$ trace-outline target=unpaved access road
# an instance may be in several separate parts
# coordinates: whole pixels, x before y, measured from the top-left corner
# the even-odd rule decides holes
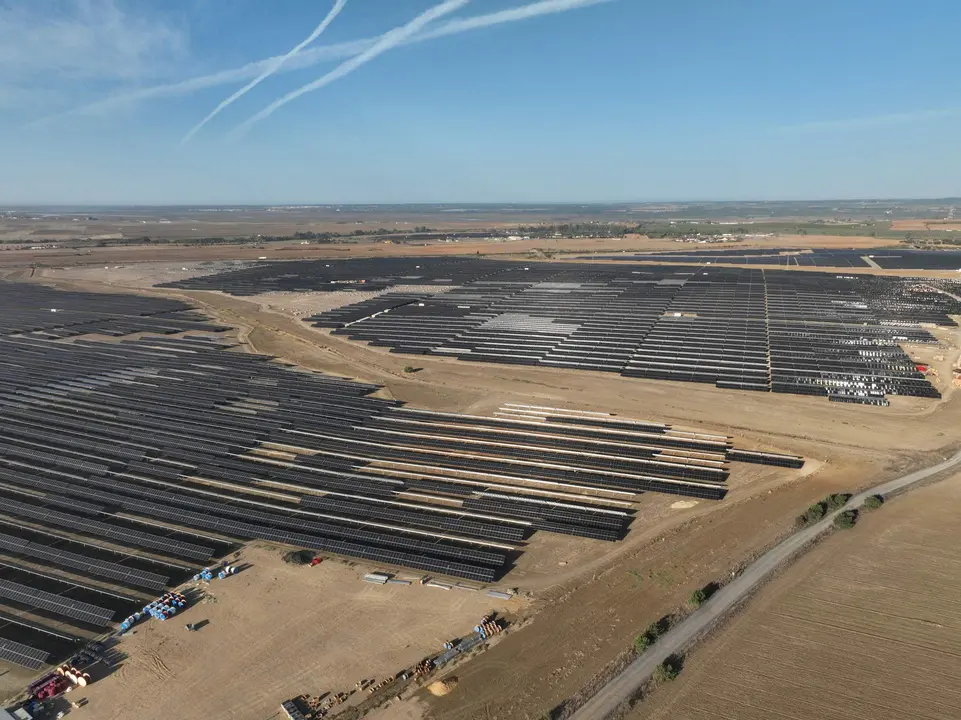
[[[827,514],[824,519],[788,537],[746,568],[740,576],[722,588],[699,608],[668,632],[652,647],[608,683],[572,716],[572,720],[599,720],[609,717],[649,679],[658,665],[689,647],[697,638],[709,630],[763,581],[787,561],[807,547],[817,538],[831,528],[835,517],[845,511],[857,508],[871,495],[887,496],[909,488],[927,479],[961,464],[961,450],[938,464],[907,474],[854,495],[843,508]]]

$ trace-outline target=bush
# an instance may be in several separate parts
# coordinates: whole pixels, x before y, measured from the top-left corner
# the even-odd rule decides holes
[[[808,509],[803,516],[805,519],[806,524],[812,524],[822,519],[826,512],[824,505],[817,503],[808,508]]]
[[[416,372],[416,369],[412,366],[408,366],[403,367],[403,372],[406,373],[412,373]]]
[[[641,654],[647,650],[653,643],[653,639],[646,633],[643,633],[636,636],[633,643],[634,648],[637,653]]]
[[[662,633],[662,628],[660,622],[654,622],[649,626],[645,632],[636,636],[633,643],[634,648],[639,655],[644,652],[656,642]]]
[[[862,509],[868,510],[872,510],[880,508],[884,502],[884,498],[880,495],[871,495],[863,502]]]
[[[695,608],[700,607],[707,598],[706,592],[702,589],[698,589],[693,591],[689,599],[689,604]]]
[[[672,659],[668,659],[656,667],[652,677],[654,681],[659,684],[665,682],[672,681],[677,678],[680,670],[678,663]]]
[[[842,493],[834,494],[827,497],[824,502],[828,510],[836,510],[841,508],[847,503],[851,496],[850,494]]]
[[[856,511],[848,511],[843,513],[842,513],[835,517],[834,522],[835,527],[842,529],[851,529],[855,524],[857,519],[857,515]]]
[[[306,550],[300,550],[298,551],[289,551],[283,555],[283,561],[288,564],[297,565],[305,565],[311,562],[315,557],[313,552]]]

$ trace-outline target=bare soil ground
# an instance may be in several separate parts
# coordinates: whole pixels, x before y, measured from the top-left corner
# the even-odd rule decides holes
[[[882,470],[865,457],[859,462],[840,462],[796,482],[760,487],[752,497],[730,503],[723,512],[707,512],[669,530],[663,530],[648,541],[620,555],[577,583],[560,587],[534,601],[535,620],[463,668],[454,671],[459,680],[456,691],[440,699],[421,693],[410,701],[428,718],[440,720],[499,718],[536,719],[572,696],[629,648],[633,637],[652,623],[675,610],[693,590],[724,577],[734,569],[737,560],[754,555],[790,529],[797,510],[831,492],[849,487]]]
[[[123,639],[119,648],[130,656],[114,674],[72,694],[88,698],[89,705],[70,714],[78,720],[165,720],[172,717],[181,720],[259,720],[276,716],[281,701],[303,694],[349,691],[363,678],[383,679],[441,649],[446,640],[469,633],[482,616],[492,609],[509,612],[521,608],[523,600],[501,601],[479,593],[437,590],[419,584],[374,586],[361,580],[366,569],[329,560],[316,567],[286,565],[280,551],[261,544],[243,550],[243,561],[252,565],[229,579],[209,585],[215,602],[200,602],[169,622],[145,621]],[[199,631],[188,633],[183,624],[207,622]]]
[[[904,219],[906,220],[893,220],[890,227],[894,230],[946,230],[961,231],[961,222],[957,222],[934,220]]]
[[[884,508],[862,516],[855,530],[834,534],[767,586],[745,611],[689,657],[678,680],[655,691],[631,716],[639,720],[764,719],[775,717],[790,720],[858,718],[884,720],[957,718],[961,700],[961,618],[957,598],[961,589],[961,531],[956,520],[956,509],[961,500],[961,475],[891,500]]]
[[[694,384],[627,379],[604,373],[475,364],[442,358],[416,358],[421,371],[412,375],[402,371],[412,360],[352,342],[311,327],[291,314],[297,310],[270,298],[240,299],[218,293],[146,291],[188,299],[237,330],[249,350],[271,354],[308,368],[382,384],[386,395],[431,409],[488,414],[507,401],[605,411],[735,436],[740,446],[803,454],[810,461],[804,473],[735,466],[729,498],[722,503],[696,503],[652,495],[642,497],[637,519],[627,540],[616,545],[538,534],[505,582],[532,593],[527,606],[516,610],[518,628],[495,647],[455,671],[460,683],[447,697],[421,694],[385,709],[382,720],[405,718],[536,718],[579,690],[630,645],[632,636],[679,605],[693,589],[718,578],[789,530],[795,514],[826,494],[867,485],[911,462],[925,462],[917,453],[935,451],[961,439],[961,406],[949,385],[943,402],[898,397],[890,408],[839,406],[822,399],[726,391]],[[337,641],[315,647],[299,643],[300,582],[292,575],[284,594],[294,605],[264,612],[264,598],[281,589],[260,593],[239,589],[251,617],[262,618],[262,642],[293,643],[299,650],[283,657],[278,649],[265,663],[252,654],[238,676],[234,660],[205,650],[199,662],[190,651],[179,656],[185,679],[163,682],[149,666],[130,665],[124,689],[113,677],[88,691],[112,693],[95,706],[111,708],[137,693],[161,693],[156,708],[177,694],[190,700],[208,691],[205,672],[226,688],[217,698],[238,713],[248,695],[253,708],[274,707],[284,693],[317,692],[335,687],[325,679],[309,687],[314,653],[324,662],[377,667],[379,673],[398,671],[399,654],[382,663],[380,625],[361,615],[328,631],[318,615],[309,615]],[[120,278],[82,271],[40,271],[35,279],[69,288],[97,291],[143,288],[152,271]],[[419,604],[409,588],[390,588],[398,596],[394,613],[441,613],[453,594],[430,595],[431,608]],[[343,593],[348,608],[358,590],[344,579],[306,595],[316,603],[322,592]],[[956,334],[943,331],[945,366],[959,354]],[[232,622],[230,631],[246,642],[256,637],[245,622]],[[268,715],[215,713],[202,699],[208,717],[262,718]],[[169,670],[167,646],[145,646],[143,657],[154,647]],[[415,626],[433,643],[439,631],[432,625]],[[181,624],[173,624],[173,637],[188,642]],[[234,649],[237,639],[218,636],[217,642]],[[271,630],[270,622],[283,624],[285,632]],[[462,635],[474,622],[450,631]],[[298,683],[273,679],[295,675]]]

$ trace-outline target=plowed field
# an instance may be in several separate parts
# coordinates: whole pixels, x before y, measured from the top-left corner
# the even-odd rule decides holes
[[[903,719],[954,720],[961,716],[961,534],[956,509],[961,503],[961,475],[910,494],[863,518],[854,530],[836,533],[763,590],[744,613],[691,656],[678,680],[656,692],[638,707],[632,718],[655,720],[768,720]]]

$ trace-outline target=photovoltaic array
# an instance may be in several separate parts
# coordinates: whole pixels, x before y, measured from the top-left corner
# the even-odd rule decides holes
[[[655,262],[724,264],[814,268],[878,268],[888,270],[961,270],[961,250],[946,250],[930,251],[896,247],[882,247],[871,249],[817,249],[795,248],[742,248],[719,250],[687,250],[657,253],[602,255],[589,258],[625,262]]]
[[[322,291],[349,287],[381,289],[412,282],[450,288],[442,294],[387,293],[307,319],[316,326],[399,353],[447,356],[464,360],[614,372],[630,377],[710,383],[723,388],[825,396],[837,401],[887,405],[886,395],[940,396],[899,345],[937,342],[925,325],[955,326],[950,316],[961,313],[961,283],[887,277],[737,268],[712,265],[709,251],[669,257],[706,263],[696,267],[627,264],[655,256],[617,256],[624,264],[520,263],[507,261],[421,258],[273,263],[228,273],[181,281],[176,286],[249,294],[266,290]],[[949,253],[896,252],[919,263],[941,263]],[[733,250],[715,254],[733,263],[744,258]],[[872,256],[879,263],[893,259],[894,251]],[[766,258],[780,256],[758,251]]]
[[[35,670],[39,670],[45,666],[50,653],[46,651],[33,648],[18,642],[7,640],[0,638],[0,661],[5,661]]]
[[[259,539],[481,582],[497,580],[533,532],[547,531],[607,541],[619,540],[630,526],[637,497],[646,491],[718,500],[724,496],[731,461],[801,467],[801,458],[735,449],[732,439],[598,413],[510,404],[493,417],[434,412],[375,397],[376,386],[299,371],[257,355],[229,352],[230,343],[212,334],[222,328],[192,320],[205,334],[105,342],[50,325],[37,326],[33,312],[18,322],[16,306],[4,315],[9,331],[0,337],[0,639],[53,653],[63,650],[29,622],[51,622],[80,641],[245,540]],[[92,308],[115,303],[118,327],[136,327],[137,318],[169,313],[192,317],[186,306],[137,301],[128,306],[143,315],[122,316],[122,296],[89,296]],[[57,293],[33,285],[1,286],[0,299],[14,295],[56,304]],[[82,294],[71,295],[77,313],[84,313]]]

